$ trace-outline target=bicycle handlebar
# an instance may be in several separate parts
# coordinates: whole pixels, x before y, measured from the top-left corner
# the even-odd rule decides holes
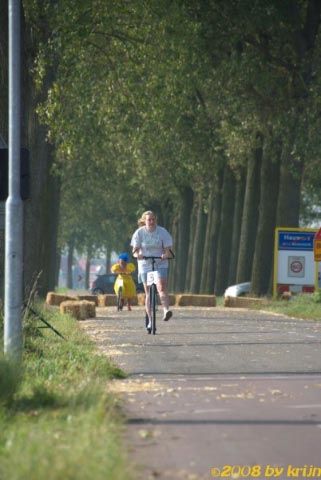
[[[167,257],[163,258],[160,256],[143,256],[143,258],[141,259],[145,260],[149,259],[154,260],[158,259],[165,260],[170,260],[175,258],[175,256],[172,250],[170,248],[169,250],[172,256],[171,257]],[[134,257],[137,261],[139,259],[133,255],[133,259]],[[136,252],[133,253],[137,253],[137,250]]]

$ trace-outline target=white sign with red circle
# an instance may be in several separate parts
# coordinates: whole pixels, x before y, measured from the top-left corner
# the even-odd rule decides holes
[[[305,275],[305,257],[303,256],[288,256],[288,276],[291,277],[296,277],[303,278]]]

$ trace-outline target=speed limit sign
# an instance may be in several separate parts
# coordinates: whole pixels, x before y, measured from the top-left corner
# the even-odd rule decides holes
[[[288,259],[288,276],[291,277],[300,277],[300,278],[304,277],[305,273],[305,257],[303,256],[289,256]]]

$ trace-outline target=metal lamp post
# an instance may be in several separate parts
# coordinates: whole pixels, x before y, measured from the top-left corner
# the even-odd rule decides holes
[[[20,361],[22,353],[22,279],[23,245],[23,206],[20,191],[20,74],[20,0],[8,0],[9,10],[9,144],[9,173],[8,186],[9,194],[6,204],[5,235],[5,306],[4,313],[5,317],[4,332],[4,350],[6,355],[16,361]]]

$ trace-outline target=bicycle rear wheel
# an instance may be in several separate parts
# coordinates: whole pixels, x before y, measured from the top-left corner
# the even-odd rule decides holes
[[[118,291],[117,302],[117,309],[118,311],[122,310],[123,306],[123,300],[122,291],[122,287],[119,287]]]
[[[156,333],[156,286],[157,285],[153,284],[151,286],[150,296],[151,306],[151,330],[153,335],[157,334]]]

